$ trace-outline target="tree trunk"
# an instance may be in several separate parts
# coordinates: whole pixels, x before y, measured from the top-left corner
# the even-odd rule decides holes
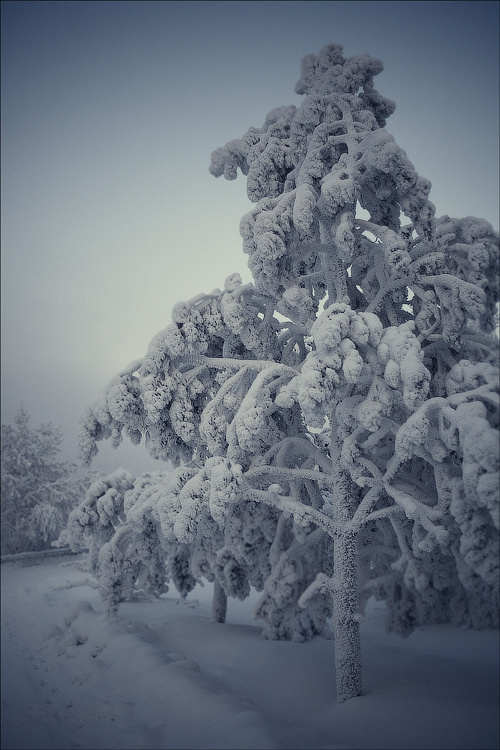
[[[334,581],[333,604],[333,621],[335,652],[337,699],[340,703],[357,696],[361,695],[361,654],[359,624],[359,601],[357,567],[357,540],[355,534],[340,534],[334,541]]]
[[[212,620],[220,623],[224,623],[226,619],[227,605],[227,596],[216,577],[215,577],[212,605]]]
[[[343,702],[351,698],[361,695],[361,660],[358,576],[358,554],[356,533],[344,531],[353,514],[356,504],[356,493],[351,478],[340,468],[339,461],[338,441],[332,444],[332,469],[335,512],[335,519],[337,530],[334,539],[333,616],[337,696],[338,702]],[[334,445],[337,449],[336,457]]]

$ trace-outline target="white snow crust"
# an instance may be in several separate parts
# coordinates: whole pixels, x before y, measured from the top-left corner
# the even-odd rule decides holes
[[[263,640],[251,613],[257,597],[254,591],[245,602],[230,599],[226,625],[210,621],[212,585],[197,586],[183,603],[173,590],[154,603],[122,602],[118,617],[105,619],[98,591],[87,586],[73,587],[85,577],[71,564],[45,558],[40,564],[24,568],[2,563],[2,747],[9,750],[28,749],[45,750],[138,748],[187,750],[197,748],[296,748],[324,750],[356,748],[477,749],[498,748],[498,631],[473,631],[442,625],[420,627],[408,640],[384,632],[385,606],[370,599],[362,625],[364,676],[363,695],[340,705],[334,702],[335,682],[332,642],[318,637],[301,644],[288,641]]]

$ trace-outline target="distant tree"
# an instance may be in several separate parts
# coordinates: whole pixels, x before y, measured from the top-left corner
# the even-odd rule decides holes
[[[304,59],[296,92],[306,96],[301,106],[280,107],[269,113],[264,124],[212,153],[211,174],[234,180],[238,167],[247,177],[248,196],[257,206],[241,221],[241,233],[255,284],[244,285],[233,275],[220,290],[175,306],[172,323],[153,340],[145,357],[121,372],[83,418],[81,451],[90,461],[103,437],[118,443],[123,431],[136,443],[143,438],[151,454],[180,464],[175,480],[147,507],[158,525],[166,512],[173,538],[185,544],[190,566],[203,551],[206,571],[227,593],[243,591],[254,568],[241,564],[244,535],[252,540],[250,510],[260,525],[273,518],[275,526],[265,545],[255,544],[268,569],[259,610],[270,637],[307,637],[321,630],[332,609],[338,701],[361,694],[360,624],[366,599],[372,593],[388,603],[390,629],[408,635],[418,622],[449,621],[483,627],[498,623],[498,447],[499,403],[498,340],[495,331],[499,268],[498,235],[483,219],[439,217],[428,197],[431,184],[420,176],[384,126],[395,105],[374,89],[373,80],[383,64],[367,55],[344,58],[341,45],[331,45]]]
[[[66,524],[70,510],[76,506],[85,490],[86,479],[79,480],[73,477],[78,468],[77,464],[65,462],[59,457],[63,431],[49,422],[37,428],[31,427],[28,413],[22,406],[11,424],[1,424],[1,544],[2,554],[14,554],[26,551],[38,551],[49,547]]]

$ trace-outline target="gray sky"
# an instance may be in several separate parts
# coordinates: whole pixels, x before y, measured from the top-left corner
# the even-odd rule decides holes
[[[431,198],[439,215],[483,217],[498,229],[498,2],[309,2],[187,2],[16,2],[2,2],[2,422],[10,422],[22,402],[36,425],[49,420],[62,427],[65,435],[64,452],[68,460],[76,460],[78,421],[85,407],[97,398],[112,377],[128,363],[144,355],[152,337],[169,323],[174,303],[221,286],[234,270],[250,281],[239,233],[239,219],[253,207],[247,198],[244,177],[229,183],[208,173],[211,152],[253,126],[260,127],[271,108],[302,102],[294,92],[303,57],[334,41],[343,45],[345,56],[367,53],[384,61],[384,70],[374,81],[382,94],[396,101],[397,108],[386,126],[420,173],[432,182]],[[121,465],[135,473],[164,467],[126,441],[116,452],[104,443],[92,466],[109,473]]]

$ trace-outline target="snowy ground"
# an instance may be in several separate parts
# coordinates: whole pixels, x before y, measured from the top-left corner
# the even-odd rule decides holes
[[[184,604],[173,590],[154,603],[122,603],[116,621],[103,620],[98,592],[89,587],[68,588],[70,583],[86,577],[62,560],[49,559],[29,568],[2,564],[2,750],[46,748],[54,749],[161,748],[177,749],[268,748],[380,748],[451,749],[498,748],[498,632],[472,632],[441,626],[426,627],[406,639],[384,633],[382,605],[373,603],[363,621],[364,696],[338,706],[334,699],[333,643],[319,638],[304,644],[264,641],[260,636],[260,627],[252,618],[253,597],[243,603],[230,599],[226,625],[210,622],[211,586],[197,587]]]

